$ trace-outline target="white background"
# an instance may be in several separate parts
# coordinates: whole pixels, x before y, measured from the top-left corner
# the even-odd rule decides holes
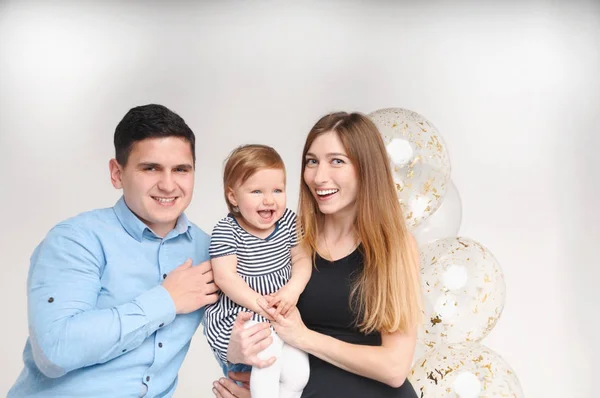
[[[196,195],[187,213],[205,231],[225,214],[220,182],[223,158],[235,146],[249,142],[271,144],[281,153],[288,168],[289,207],[297,205],[301,149],[307,132],[320,115],[335,110],[371,111],[385,107],[404,107],[423,114],[439,128],[449,148],[454,180],[463,200],[463,235],[477,240],[489,248],[503,266],[507,283],[507,301],[501,320],[484,342],[501,355],[517,371],[526,397],[592,397],[592,362],[600,355],[594,332],[598,323],[598,263],[600,171],[596,154],[600,147],[600,3],[574,1],[480,2],[428,2],[427,6],[387,2],[274,2],[227,1],[218,3],[52,2],[3,1],[0,5],[0,213],[3,226],[0,233],[0,300],[2,311],[0,394],[4,396],[22,368],[21,354],[27,334],[25,283],[30,253],[54,223],[88,209],[112,206],[119,196],[109,183],[108,160],[113,155],[112,138],[115,126],[130,107],[153,102],[165,104],[185,118],[198,137]],[[181,372],[177,397],[210,396],[210,384],[220,373],[199,330]]]

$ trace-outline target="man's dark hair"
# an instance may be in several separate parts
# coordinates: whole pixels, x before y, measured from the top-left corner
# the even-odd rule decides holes
[[[115,156],[118,163],[122,166],[126,165],[134,143],[150,138],[179,137],[189,142],[193,156],[194,164],[196,159],[195,152],[195,136],[193,132],[181,117],[174,112],[162,105],[154,104],[148,104],[130,109],[116,127],[114,136]]]

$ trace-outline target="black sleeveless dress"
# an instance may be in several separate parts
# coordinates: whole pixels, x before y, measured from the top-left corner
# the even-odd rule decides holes
[[[331,262],[322,258],[317,254],[311,278],[299,299],[297,306],[306,325],[310,329],[349,343],[376,346],[381,346],[381,337],[379,333],[366,335],[362,333],[354,326],[355,316],[351,311],[349,305],[349,298],[352,280],[362,270],[363,258],[359,248],[345,258]],[[381,382],[348,372],[316,357],[309,355],[310,377],[301,397],[312,398],[334,398],[338,397],[351,398],[368,398],[373,397],[380,398],[417,398],[417,394],[408,380],[399,388],[394,388]]]

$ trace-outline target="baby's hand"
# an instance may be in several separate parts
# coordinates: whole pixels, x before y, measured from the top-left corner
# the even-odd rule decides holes
[[[270,307],[276,307],[276,312],[275,316],[279,314],[286,316],[292,307],[293,307],[297,304],[299,296],[301,292],[296,289],[288,284],[279,290],[271,295],[272,299],[268,301]]]

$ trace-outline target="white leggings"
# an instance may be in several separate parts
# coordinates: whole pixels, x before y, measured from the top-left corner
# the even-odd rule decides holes
[[[273,330],[271,335],[273,339],[272,344],[258,354],[259,358],[265,360],[271,357],[275,357],[278,359],[270,366],[262,369],[255,367],[252,368],[250,381],[250,389],[252,398],[300,398],[303,390],[309,378],[309,366],[308,355],[304,352],[294,347],[285,344]],[[244,327],[247,328],[257,323],[257,321],[246,321]]]

